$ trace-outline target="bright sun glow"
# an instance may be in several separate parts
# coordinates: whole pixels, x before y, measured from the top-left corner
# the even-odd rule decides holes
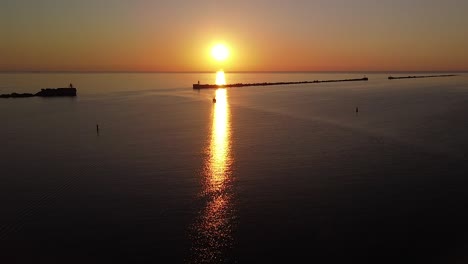
[[[212,49],[212,56],[218,61],[223,61],[227,59],[229,55],[229,51],[227,47],[225,45],[221,44],[216,44]]]
[[[216,85],[226,85],[226,81],[224,72],[225,71],[221,70],[216,73],[216,82],[215,80]]]

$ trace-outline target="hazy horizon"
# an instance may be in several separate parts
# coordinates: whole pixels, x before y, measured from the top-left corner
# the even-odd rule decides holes
[[[274,70],[270,71],[223,71],[227,74],[232,73],[278,73],[292,74],[297,73],[367,73],[371,74],[374,73],[378,74],[393,73],[468,73],[468,70],[421,70],[422,71],[414,70],[413,71],[407,70],[389,70],[387,71],[383,70],[381,71],[351,70],[349,71],[343,70],[309,71],[301,71]],[[19,74],[23,73],[30,74],[36,73],[45,74],[64,73],[75,74],[96,74],[123,73],[121,74],[130,73],[145,73],[152,74],[150,73],[159,74],[181,74],[188,73],[186,74],[197,73],[216,73],[216,71],[132,71],[128,70],[116,71],[107,70],[99,71],[77,71],[69,70],[71,71],[61,70],[45,70],[47,71],[37,70],[11,71],[5,70],[7,71],[0,71],[0,74]]]

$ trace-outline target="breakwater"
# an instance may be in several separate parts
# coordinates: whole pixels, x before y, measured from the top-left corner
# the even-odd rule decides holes
[[[285,85],[302,84],[319,83],[341,82],[364,81],[368,81],[368,77],[363,77],[365,78],[350,79],[328,80],[318,80],[310,81],[288,82],[274,82],[252,83],[245,83],[227,84],[223,85],[211,84],[193,84],[193,89],[207,89],[228,88],[239,87],[258,86],[262,86]]]
[[[389,76],[388,78],[389,80],[400,79],[405,79],[422,78],[426,78],[443,77],[452,77],[457,75],[450,74],[446,74],[444,75],[433,75],[415,76],[403,76],[397,77]]]
[[[4,94],[0,95],[0,98],[17,98],[36,97],[34,96],[43,97],[61,97],[66,96],[66,97],[70,96],[72,97],[76,96],[77,92],[76,88],[46,88],[34,94],[30,93],[24,93],[20,94],[18,93]]]

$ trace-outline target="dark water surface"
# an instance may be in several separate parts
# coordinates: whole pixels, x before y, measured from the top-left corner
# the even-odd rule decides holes
[[[341,263],[345,262],[391,263],[409,261],[416,263],[465,263],[468,256],[468,74],[450,78],[387,80],[384,74],[368,74],[369,82],[331,83],[193,91],[190,85],[195,82],[214,83],[214,74],[0,74],[0,93],[35,92],[41,88],[66,86],[71,81],[78,89],[78,98],[0,99],[0,258],[6,263],[104,263],[121,261],[131,263],[203,263],[296,262]],[[227,83],[289,81],[361,78],[362,74],[298,74],[226,74]],[[216,105],[210,101],[215,95],[218,99]]]

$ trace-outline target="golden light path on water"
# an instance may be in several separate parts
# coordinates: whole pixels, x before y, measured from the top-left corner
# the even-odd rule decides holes
[[[217,70],[215,84],[218,85],[225,85],[226,83],[225,74],[223,70],[219,70],[218,72]]]
[[[232,174],[231,137],[230,114],[226,89],[216,89],[216,103],[213,102],[211,135],[209,144],[206,150],[207,157],[203,173],[203,182],[202,197],[206,205],[200,213],[195,226],[194,244],[192,250],[193,253],[192,262],[197,263],[214,263],[223,262],[225,256],[227,252],[232,246],[233,240],[232,235],[235,216],[232,204],[233,195],[232,192]]]

